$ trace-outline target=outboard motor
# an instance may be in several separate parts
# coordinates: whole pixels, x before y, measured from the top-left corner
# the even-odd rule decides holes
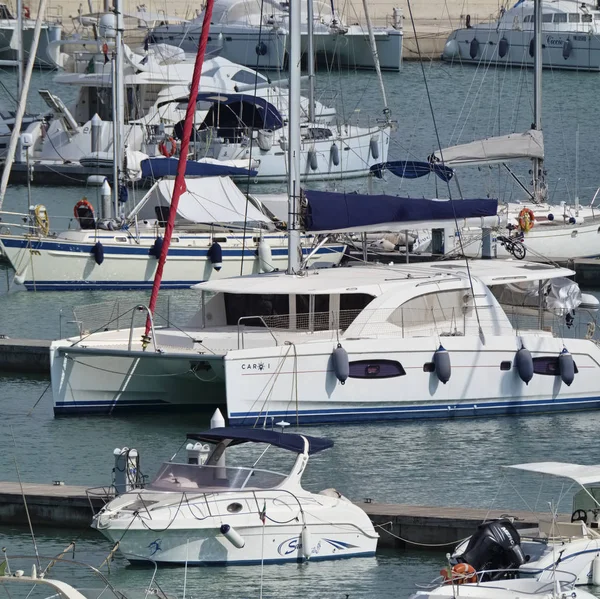
[[[509,570],[518,568],[527,561],[520,544],[520,535],[509,519],[501,519],[479,525],[476,532],[472,536],[464,552],[454,557],[458,563],[467,563],[474,567],[477,572],[482,570],[495,571],[484,575],[479,580],[493,580],[501,578],[511,573],[503,573],[502,570]]]

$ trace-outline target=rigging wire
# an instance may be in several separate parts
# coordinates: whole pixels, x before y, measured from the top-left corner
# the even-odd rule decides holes
[[[433,123],[438,147],[442,164],[444,163],[443,152],[440,138],[426,75],[422,60],[419,41],[413,16],[412,9],[411,0],[407,0],[408,7],[416,46],[421,66],[424,83],[426,89],[428,102]],[[481,324],[475,296],[473,281],[471,276],[469,262],[468,258],[465,255],[465,263],[470,287],[473,300],[473,305],[478,325],[480,337],[483,339],[483,330]],[[464,255],[463,247],[462,234],[459,228],[455,208],[452,197],[450,182],[446,181],[452,208],[455,225],[461,251]]]

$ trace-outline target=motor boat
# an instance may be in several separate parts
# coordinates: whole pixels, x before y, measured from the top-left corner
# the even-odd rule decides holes
[[[488,573],[478,573],[474,571],[466,575],[456,574],[449,580],[439,580],[433,581],[427,590],[420,590],[411,595],[410,599],[431,599],[439,597],[467,597],[471,599],[521,599],[525,597],[533,599],[559,599],[566,596],[581,599],[591,599],[595,596],[580,588],[575,589],[572,581],[568,582],[555,580],[549,581],[540,581],[533,578],[518,578],[518,571],[513,571],[514,577],[497,580],[481,580],[482,576]]]
[[[7,216],[0,226],[0,247],[15,272],[14,280],[28,290],[45,291],[100,289],[151,289],[162,245],[174,184],[173,178],[165,177],[155,182],[151,189],[137,202],[133,198],[117,210],[131,206],[122,217],[108,218],[111,206],[110,188],[104,197],[108,207],[99,202],[95,207],[85,198],[75,204],[75,226],[58,233],[51,232],[50,218],[43,205],[34,206],[29,214]],[[186,192],[180,198],[168,266],[164,273],[162,288],[187,288],[203,280],[263,272],[285,268],[288,258],[288,237],[283,223],[257,198],[247,199],[228,176],[205,176],[186,179]],[[323,243],[316,235],[303,235],[301,240],[303,253],[309,266],[337,266],[343,258],[345,245],[334,240]],[[233,168],[234,172],[247,170]]]
[[[214,565],[244,565],[325,560],[374,555],[379,537],[365,512],[334,489],[313,493],[303,490],[301,480],[310,456],[333,446],[333,442],[327,439],[261,429],[234,429],[224,427],[187,435],[188,440],[200,445],[201,457],[192,459],[193,463],[164,462],[152,483],[119,495],[95,515],[92,526],[119,547],[119,551],[131,562],[152,561],[161,564]],[[260,467],[271,448],[286,450],[296,456],[288,475]],[[259,444],[261,451],[257,459],[252,456],[249,466],[230,466],[232,448],[241,444],[246,459],[250,453],[249,444]]]
[[[284,69],[289,49],[289,6],[285,3],[267,0],[262,5],[246,0],[219,0],[214,7],[210,30],[212,38],[207,49],[229,60],[256,69]],[[333,4],[320,1],[313,1],[313,38],[316,62],[330,68],[365,68],[374,69],[374,65],[366,29],[357,23],[347,24],[333,8]],[[400,9],[394,9],[391,25],[372,28],[381,69],[399,71],[402,61],[402,43],[403,39],[402,16]],[[150,43],[166,43],[179,46],[187,52],[195,52],[198,45],[203,17],[203,11],[189,23],[162,23],[151,30],[147,38]],[[306,54],[308,47],[307,10],[303,8],[302,52]]]
[[[114,41],[103,42],[92,39],[75,38],[57,41],[56,47],[69,49],[70,53],[61,52],[57,67],[61,69],[53,80],[60,90],[66,86],[76,89],[74,101],[68,106],[58,94],[42,88],[39,93],[53,115],[53,119],[38,119],[22,129],[25,134],[15,156],[15,169],[19,174],[29,167],[40,176],[32,180],[45,182],[48,176],[69,182],[86,182],[89,175],[110,176],[113,150],[113,115],[112,80],[113,61],[107,58],[114,50]],[[182,50],[173,46],[155,45],[147,49],[133,49],[125,44],[123,48],[125,93],[124,104],[124,143],[130,151],[140,151],[151,157],[174,154],[171,148],[185,115],[193,64]],[[252,89],[252,93],[272,105],[286,119],[288,111],[287,91],[260,73],[217,56],[205,61],[201,79],[201,89],[207,93],[234,93],[238,90]],[[315,102],[315,122],[325,124],[335,119],[336,110]],[[198,124],[204,121],[210,106],[199,102],[195,120]],[[308,119],[308,99],[302,98],[300,102],[304,120]],[[254,162],[244,155],[247,164]]]
[[[498,578],[506,576],[505,569],[511,576],[514,568],[521,568],[525,574],[535,576],[541,581],[547,582],[556,575],[561,581],[573,577],[576,584],[600,584],[600,466],[553,462],[514,464],[503,468],[539,474],[569,481],[578,489],[573,495],[570,515],[558,513],[540,517],[539,529],[517,531],[512,523],[506,519],[483,523],[472,537],[458,546],[452,557],[452,563],[466,563],[477,569],[495,569]]]
[[[0,61],[5,65],[16,66],[18,58],[18,47],[19,41],[17,33],[18,29],[18,21],[11,11],[6,3],[0,3]],[[55,54],[53,50],[53,43],[61,39],[62,31],[62,25],[59,18],[42,20],[41,33],[36,54],[35,65],[39,68],[53,68]],[[30,13],[29,7],[23,7],[23,23],[21,37],[23,47],[24,61],[28,60],[35,27],[35,20]]]
[[[470,15],[466,15],[464,25],[449,35],[442,54],[442,59],[451,62],[482,64],[509,65],[514,67],[533,66],[534,62],[533,36],[534,30],[534,0],[520,0],[508,9],[502,9],[496,21],[473,24]],[[582,2],[575,0],[542,0],[542,60],[544,68],[595,71],[600,71],[600,7],[597,2]]]

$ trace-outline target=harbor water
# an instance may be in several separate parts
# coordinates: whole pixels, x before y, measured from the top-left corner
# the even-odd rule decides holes
[[[315,492],[332,486],[352,499],[427,505],[549,510],[548,501],[564,493],[567,498],[560,511],[570,512],[567,486],[545,484],[540,494],[540,479],[512,475],[508,481],[499,466],[513,463],[550,460],[598,463],[597,436],[600,414],[595,412],[492,419],[312,427],[309,434],[333,437],[335,448],[311,458],[304,480],[305,487]],[[1,437],[0,480],[17,480],[17,466],[23,481],[97,486],[110,483],[113,448],[127,446],[140,450],[142,471],[150,475],[183,444],[186,433],[209,427],[206,414],[140,415],[54,419],[48,377],[0,374]],[[443,565],[446,546],[434,551],[413,547],[405,551],[382,550],[375,558],[265,567],[243,567],[189,569],[185,596],[199,599],[221,597],[259,597],[262,582],[264,597],[407,598],[417,584],[435,578]],[[515,69],[478,69],[432,63],[424,65],[441,146],[530,127],[532,73]],[[600,183],[598,171],[600,116],[596,110],[597,74],[549,72],[544,74],[544,128],[550,196],[553,201],[572,201],[577,193],[583,203],[589,203]],[[147,303],[146,292],[26,292],[12,283],[12,271],[0,263],[0,333],[12,337],[57,338],[77,331],[70,308],[111,301]],[[391,112],[398,123],[388,159],[423,159],[437,148],[436,134],[419,63],[407,63],[400,74],[384,75]],[[68,228],[74,203],[85,195],[95,202],[97,188],[32,186],[30,198],[25,186],[10,186],[3,209],[25,213],[29,204],[45,203],[51,216],[51,230]],[[323,77],[319,89],[333,88],[339,113],[373,120],[382,116],[380,98],[374,73],[344,73]],[[54,555],[76,537],[76,557],[98,567],[112,547],[98,532],[40,529],[35,531],[41,555]],[[464,197],[499,197],[502,201],[521,197],[500,168],[469,168],[458,175]],[[448,188],[432,177],[415,183],[390,177],[371,183],[371,191],[413,196],[448,197]],[[126,589],[146,586],[152,570],[131,567],[118,555],[111,566],[110,581]],[[191,289],[165,293],[170,317],[181,325],[197,306],[197,296]],[[1,528],[2,544],[10,554],[32,553],[31,537],[24,529]],[[158,581],[169,595],[182,597],[184,578],[183,569],[160,569]],[[67,101],[74,97],[73,90],[52,88],[51,73],[36,73],[32,89],[45,88],[58,93]],[[361,180],[328,183],[327,188],[367,191],[369,184]],[[515,173],[528,184],[528,165],[515,165]],[[35,94],[31,94],[30,111],[44,109]],[[14,78],[10,72],[2,78],[9,88]],[[579,137],[579,157],[574,151]]]

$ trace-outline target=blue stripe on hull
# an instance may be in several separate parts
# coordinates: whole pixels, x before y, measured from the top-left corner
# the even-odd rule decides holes
[[[13,239],[2,239],[3,246],[11,248],[52,251],[70,253],[79,253],[91,257],[92,243],[84,244],[68,242],[40,241]],[[126,245],[120,246],[104,244],[104,255],[131,255],[152,257],[150,253],[152,246],[142,246]],[[168,256],[177,256],[208,257],[208,248],[197,247],[193,248],[185,248],[169,247]],[[242,257],[255,258],[257,254],[257,249],[253,247],[247,247],[247,249],[222,247],[223,258],[230,257]],[[344,245],[320,247],[315,253],[319,255],[334,253],[343,253],[345,249]],[[273,256],[288,256],[288,247],[275,247],[270,249]],[[303,255],[308,255],[312,249],[308,247],[302,247]]]
[[[270,559],[260,560],[250,560],[244,561],[240,560],[214,561],[209,562],[203,561],[195,561],[191,560],[187,562],[187,566],[236,566],[243,565],[254,566],[263,564],[305,563],[309,560],[299,557],[293,558]],[[357,553],[348,555],[340,554],[323,556],[313,555],[310,557],[310,562],[317,561],[327,561],[360,557],[375,557],[375,552],[369,552]],[[154,564],[154,562],[147,560],[131,559],[127,558],[131,564],[149,566]],[[158,561],[158,566],[181,566],[186,564],[186,562],[164,562]]]
[[[297,418],[300,424],[354,423],[399,420],[465,418],[534,414],[557,412],[579,411],[600,409],[600,397],[587,398],[548,400],[527,400],[517,401],[511,400],[482,404],[466,403],[461,405],[451,404],[436,404],[431,406],[409,405],[401,405],[390,407],[354,408],[318,410],[280,411],[268,411],[268,419],[281,418]],[[54,411],[56,415],[106,414],[111,413],[155,410],[186,411],[194,410],[199,411],[213,409],[213,406],[193,404],[176,404],[150,400],[142,402],[134,401],[128,402],[118,402],[114,404],[108,401],[80,402],[60,402],[55,404]],[[265,415],[258,412],[234,413],[228,417],[230,426],[252,426]]]
[[[151,289],[154,281],[76,281],[24,281],[25,288],[30,291],[68,291],[91,290],[138,290]],[[205,281],[202,279],[180,281],[161,281],[161,289],[187,289],[196,284]]]

